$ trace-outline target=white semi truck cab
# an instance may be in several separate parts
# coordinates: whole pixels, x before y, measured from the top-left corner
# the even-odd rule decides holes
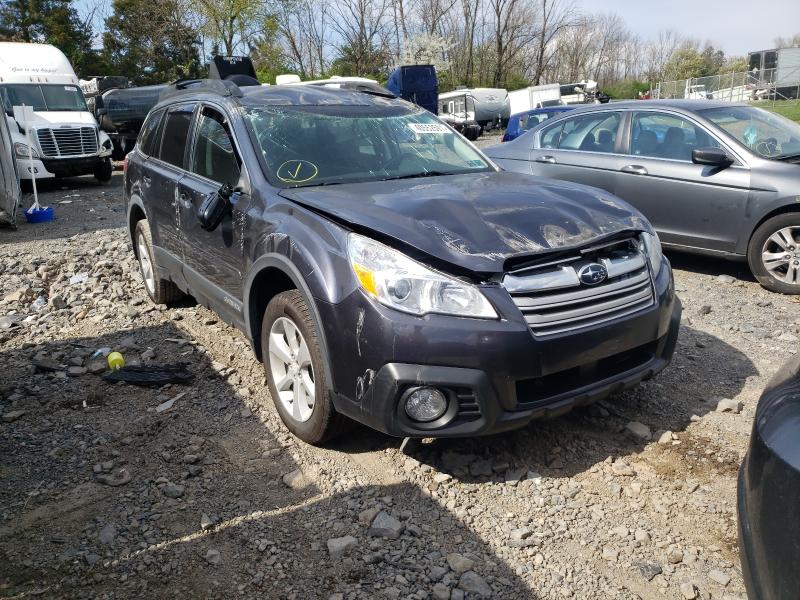
[[[112,143],[107,134],[100,130],[94,116],[89,112],[75,72],[65,55],[53,45],[4,42],[0,42],[0,101],[9,126],[13,151],[21,179],[67,177],[91,174],[101,181],[110,180],[112,173],[111,155]],[[14,105],[32,107],[33,115],[29,122],[17,122],[14,115]],[[33,158],[29,160],[29,144]]]

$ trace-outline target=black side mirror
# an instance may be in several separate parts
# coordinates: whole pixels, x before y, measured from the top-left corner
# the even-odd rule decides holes
[[[212,231],[218,226],[229,207],[230,202],[230,198],[233,192],[232,186],[226,183],[218,190],[210,194],[203,202],[198,211],[198,219],[202,228],[207,231]]]
[[[720,167],[726,167],[732,164],[733,160],[723,149],[714,147],[707,147],[705,148],[699,148],[692,150],[692,162],[696,164]]]

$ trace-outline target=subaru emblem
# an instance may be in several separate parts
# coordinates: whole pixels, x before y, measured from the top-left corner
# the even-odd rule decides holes
[[[578,276],[581,282],[586,285],[596,285],[601,283],[607,279],[608,275],[607,269],[603,265],[596,263],[591,263],[583,266],[578,272]]]

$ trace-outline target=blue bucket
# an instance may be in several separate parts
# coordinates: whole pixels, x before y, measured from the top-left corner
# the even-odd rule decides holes
[[[36,210],[32,207],[24,211],[26,219],[29,223],[40,223],[50,221],[55,218],[53,207],[42,207]]]

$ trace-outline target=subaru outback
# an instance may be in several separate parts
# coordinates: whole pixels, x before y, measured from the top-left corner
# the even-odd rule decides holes
[[[148,295],[155,303],[172,303],[187,293],[244,333],[264,365],[271,398],[286,427],[309,444],[332,438],[350,418],[395,437],[471,436],[501,432],[590,403],[653,376],[669,363],[675,347],[681,309],[674,292],[671,267],[650,224],[636,209],[606,192],[585,186],[500,171],[485,155],[426,110],[377,91],[352,91],[312,86],[238,87],[222,80],[172,87],[151,111],[125,166],[124,197],[131,241]]]

